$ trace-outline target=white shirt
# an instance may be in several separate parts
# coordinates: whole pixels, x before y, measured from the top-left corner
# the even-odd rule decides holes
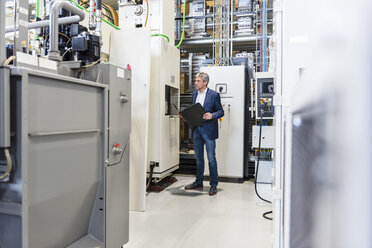
[[[201,94],[199,90],[197,95],[196,102],[196,103],[200,103],[203,107],[204,105],[204,104],[206,93],[208,89],[207,87],[202,93],[201,91]]]

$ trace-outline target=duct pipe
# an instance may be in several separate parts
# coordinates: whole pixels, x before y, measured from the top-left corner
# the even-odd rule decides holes
[[[48,59],[52,60],[61,61],[60,51],[58,49],[58,14],[60,9],[62,8],[70,12],[79,16],[80,17],[80,21],[84,19],[85,15],[83,11],[74,5],[72,5],[69,1],[63,0],[58,0],[54,2],[50,11],[50,23],[49,27],[50,31],[50,48],[48,52]]]
[[[190,39],[184,40],[182,45],[184,46],[188,45],[206,45],[213,44],[213,38],[208,38],[206,39]],[[258,38],[254,36],[255,37],[249,36],[251,37],[236,37],[232,38],[232,41],[238,43],[253,41],[256,41],[259,37]],[[272,36],[267,36],[267,38],[270,38]]]
[[[75,16],[63,17],[58,19],[58,25],[68,24],[77,23],[81,21],[82,20],[80,16],[74,15]],[[28,25],[28,29],[34,29],[39,28],[46,27],[50,25],[50,20],[42,20],[44,21],[40,21],[29,23]],[[15,31],[13,26],[9,26],[5,28],[5,32],[7,33]],[[17,26],[17,30],[18,32],[18,28]]]

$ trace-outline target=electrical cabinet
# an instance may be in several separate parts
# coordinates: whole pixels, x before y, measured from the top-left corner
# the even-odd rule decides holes
[[[261,135],[261,144],[260,148],[266,149],[269,148],[275,148],[275,126],[262,126]],[[259,137],[260,127],[258,126],[253,126],[252,129],[252,147],[257,148],[259,147]]]
[[[243,178],[244,166],[245,148],[244,144],[245,134],[245,105],[246,101],[245,97],[246,83],[246,68],[243,66],[223,66],[219,67],[201,67],[200,71],[209,74],[210,81],[207,88],[217,91],[220,95],[222,104],[225,114],[223,117],[218,120],[219,137],[216,141],[216,155],[219,177],[239,178]],[[205,155],[205,174],[209,176],[208,162],[206,154]]]

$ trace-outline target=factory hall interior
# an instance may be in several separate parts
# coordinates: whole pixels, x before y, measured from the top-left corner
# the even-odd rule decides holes
[[[372,248],[372,129],[366,125],[372,121],[372,28],[372,1],[362,0],[116,0],[0,0],[0,248],[318,248]]]

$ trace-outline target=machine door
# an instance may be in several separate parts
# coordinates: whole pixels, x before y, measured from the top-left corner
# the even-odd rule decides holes
[[[109,165],[111,166],[120,163],[123,158],[124,150],[129,148],[129,141],[131,125],[131,82],[130,78],[131,76],[130,71],[125,70],[121,68],[112,66],[110,69],[110,78],[109,82],[110,86],[109,101],[109,143]]]
[[[131,72],[118,67],[110,66],[110,74],[109,83],[110,87],[109,96],[109,136],[108,145],[109,163],[105,170],[105,195],[106,199],[105,212],[105,220],[106,224],[105,237],[105,247],[119,247],[128,242],[129,236],[129,141],[131,126]]]

